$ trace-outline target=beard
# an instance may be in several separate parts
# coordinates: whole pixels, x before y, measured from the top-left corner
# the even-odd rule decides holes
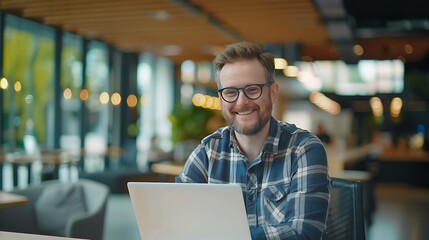
[[[243,135],[252,135],[256,134],[261,131],[270,119],[270,115],[267,116],[269,117],[263,117],[261,113],[259,112],[257,116],[257,121],[253,124],[249,126],[245,126],[241,125],[235,121],[235,117],[226,112],[226,111],[222,110],[222,113],[224,118],[230,127],[236,132]]]

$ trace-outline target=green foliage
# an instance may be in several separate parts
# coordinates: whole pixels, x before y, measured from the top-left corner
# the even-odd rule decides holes
[[[210,133],[207,127],[207,123],[211,117],[215,116],[216,112],[213,110],[197,107],[191,104],[190,106],[184,106],[180,103],[175,106],[175,108],[172,113],[169,117],[170,122],[171,121],[173,129],[172,130],[172,140],[174,144],[180,142],[184,141],[193,140],[200,141],[204,137]]]

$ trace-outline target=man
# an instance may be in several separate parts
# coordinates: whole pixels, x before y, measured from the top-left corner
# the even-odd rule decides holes
[[[320,123],[317,126],[316,131],[316,135],[322,142],[323,143],[327,144],[331,144],[332,142],[331,136],[327,133],[324,125]]]
[[[221,128],[205,138],[189,157],[181,174],[176,178],[176,182],[221,184],[230,183],[239,183],[242,188],[252,239],[322,239],[327,237],[325,232],[330,192],[330,180],[328,175],[326,152],[320,140],[313,134],[298,128],[294,125],[277,121],[272,115],[272,108],[278,94],[279,86],[274,81],[274,60],[272,55],[264,52],[257,44],[244,42],[228,45],[214,60],[215,78],[219,89],[218,93],[222,101],[222,113],[229,126]]]

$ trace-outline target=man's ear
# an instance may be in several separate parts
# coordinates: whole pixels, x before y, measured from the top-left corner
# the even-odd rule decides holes
[[[279,92],[279,84],[276,82],[275,81],[271,87],[271,92],[270,92],[272,103],[274,103],[277,99]]]

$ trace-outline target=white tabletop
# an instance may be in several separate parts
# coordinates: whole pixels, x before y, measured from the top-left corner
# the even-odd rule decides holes
[[[52,236],[41,235],[29,234],[22,233],[8,232],[4,232],[0,231],[0,240],[45,240],[59,240],[74,239],[78,240],[75,238],[68,238]]]

